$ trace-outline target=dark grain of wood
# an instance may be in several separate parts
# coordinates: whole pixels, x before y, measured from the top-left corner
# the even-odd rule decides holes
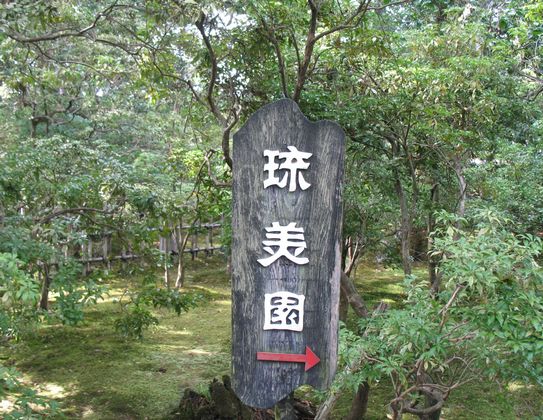
[[[232,365],[234,390],[243,402],[253,407],[266,408],[283,399],[302,384],[308,384],[320,389],[328,388],[335,374],[337,359],[338,310],[341,267],[340,263],[341,211],[341,191],[344,150],[344,133],[337,124],[327,121],[312,123],[302,114],[295,102],[284,99],[268,105],[256,112],[234,136],[233,163],[233,240],[232,245],[233,353]],[[299,151],[312,153],[309,169],[303,171],[304,179],[312,185],[305,191],[298,189],[294,192],[274,186],[265,189],[263,185],[266,174],[263,169],[266,159],[263,154],[264,150],[276,150],[287,151],[287,146],[295,146]],[[300,256],[310,258],[307,265],[297,265],[282,257],[267,267],[260,265],[257,259],[270,256],[262,248],[266,230],[274,221],[284,225],[293,222],[304,228],[307,247]],[[285,291],[305,295],[305,319],[303,331],[264,330],[264,294]],[[321,360],[316,366],[305,372],[303,363],[286,363],[257,361],[256,352],[303,353],[307,344]]]

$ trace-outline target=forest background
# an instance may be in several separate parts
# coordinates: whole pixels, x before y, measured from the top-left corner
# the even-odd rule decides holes
[[[231,187],[231,136],[260,106],[284,97],[292,98],[312,121],[326,119],[340,123],[347,135],[343,240],[342,316],[348,325],[341,330],[341,366],[336,385],[325,395],[316,396],[321,418],[327,417],[346,388],[355,390],[351,419],[367,411],[368,395],[376,384],[387,383],[392,395],[386,403],[394,419],[406,414],[438,418],[452,391],[477,381],[539,388],[543,383],[543,274],[540,268],[543,230],[542,62],[543,5],[541,1],[366,0],[252,1],[17,1],[3,0],[0,6],[0,291],[3,300],[0,321],[3,346],[14,349],[47,324],[81,325],[86,307],[107,295],[113,255],[122,256],[123,270],[140,275],[144,286],[126,296],[115,326],[119,336],[141,338],[148,327],[158,323],[153,308],[168,308],[179,314],[202,303],[202,296],[183,290],[186,274],[183,251],[203,224],[220,221],[225,268],[228,262]],[[351,276],[359,262],[371,260],[388,267],[400,267],[405,277],[398,300],[370,308]],[[59,410],[56,404],[40,396],[18,378],[14,366],[1,365],[2,391],[12,399],[12,416]],[[89,265],[93,242],[103,248],[103,265]]]

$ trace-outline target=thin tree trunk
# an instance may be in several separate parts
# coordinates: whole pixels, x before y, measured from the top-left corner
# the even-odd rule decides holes
[[[168,288],[170,288],[169,269],[168,264],[170,256],[170,252],[171,234],[168,234],[168,236],[164,237],[164,256],[163,254],[164,262],[164,285]]]
[[[178,288],[184,287],[183,286],[185,274],[185,270],[183,256],[183,249],[182,226],[182,218],[180,218],[178,226],[175,227],[175,237],[178,254],[177,275],[175,283],[175,287]]]
[[[355,312],[358,316],[363,318],[367,317],[369,313],[366,305],[362,298],[358,292],[354,284],[350,278],[346,274],[342,272],[341,275],[341,289],[344,293],[349,303]]]
[[[440,279],[437,271],[438,263],[438,259],[432,255],[433,243],[433,238],[431,235],[435,228],[435,223],[434,212],[437,207],[437,204],[439,200],[439,184],[435,183],[431,189],[430,195],[431,207],[428,216],[427,237],[428,259],[428,270],[432,294],[436,295],[440,287]]]
[[[336,390],[328,395],[325,401],[321,404],[315,417],[315,420],[323,420],[328,419],[334,407],[341,395],[340,391]],[[354,364],[344,367],[344,374],[348,375],[359,370],[363,362],[362,357],[352,363]],[[388,309],[388,305],[382,302],[372,311],[372,317]],[[369,398],[369,396],[364,396],[362,391],[359,397],[360,397],[360,403],[365,398]],[[366,309],[366,314],[363,318],[367,318],[369,314]],[[342,278],[348,278],[343,272],[342,274]],[[369,386],[364,392],[369,393]],[[359,408],[363,408],[361,403]]]
[[[39,305],[40,309],[45,310],[49,309],[48,308],[48,299],[50,283],[51,279],[50,278],[49,268],[48,264],[44,263],[43,266],[43,273],[44,273],[41,292],[41,296]]]
[[[345,420],[356,420],[363,419],[366,414],[368,406],[370,388],[368,382],[364,382],[359,385],[357,392],[351,406],[351,410]]]
[[[348,312],[349,302],[347,294],[343,287],[340,287],[340,291],[339,314],[339,320],[345,322],[347,318]],[[351,245],[351,239],[350,237],[345,241],[343,241],[341,261],[341,269],[343,273],[345,272],[346,262],[348,255],[349,246]]]
[[[89,240],[87,244],[87,261],[85,275],[87,275],[90,273],[91,269],[91,264],[90,262],[93,256],[93,249],[92,240],[89,239]]]
[[[121,249],[121,266],[123,271],[125,270],[127,266],[126,259],[127,254],[128,254],[125,246],[123,245]]]
[[[396,194],[397,194],[400,205],[401,215],[401,223],[400,227],[401,239],[401,254],[404,273],[406,275],[410,275],[412,271],[412,265],[410,252],[411,250],[411,216],[410,214],[406,195],[399,178],[396,178],[395,185]]]
[[[207,228],[206,235],[206,250],[205,255],[208,256],[212,254],[212,228]]]
[[[4,209],[3,203],[0,200],[0,229],[4,227],[5,210]]]
[[[459,193],[458,200],[457,211],[457,215],[464,218],[465,212],[465,207],[467,195],[467,184],[464,172],[464,167],[463,162],[461,156],[457,155],[454,162],[454,170],[458,180]]]
[[[340,288],[340,293],[339,314],[339,320],[343,322],[346,322],[348,314],[349,305],[349,301],[345,291],[343,288]]]

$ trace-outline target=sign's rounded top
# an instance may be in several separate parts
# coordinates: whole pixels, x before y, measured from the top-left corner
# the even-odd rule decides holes
[[[281,114],[289,114],[298,118],[304,124],[308,124],[322,126],[326,126],[330,129],[339,131],[335,137],[343,139],[345,137],[345,133],[342,127],[334,121],[326,120],[310,121],[301,110],[298,103],[288,98],[283,98],[265,105],[253,113],[238,131],[234,135],[234,140],[237,140],[250,125],[254,122],[259,122],[264,119],[267,119],[274,115]]]

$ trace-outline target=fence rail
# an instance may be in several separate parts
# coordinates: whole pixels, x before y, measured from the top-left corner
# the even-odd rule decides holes
[[[109,264],[115,261],[119,261],[123,262],[138,259],[142,257],[141,255],[131,252],[133,250],[122,247],[121,255],[112,255],[113,243],[113,237],[111,232],[107,232],[99,239],[90,240],[81,246],[81,257],[75,260],[85,265],[87,271],[91,270],[91,264],[102,263]],[[216,251],[223,251],[224,247],[221,245],[214,244],[214,240],[215,230],[222,227],[224,223],[218,222],[212,222],[196,225],[181,225],[180,230],[181,234],[186,242],[183,250],[183,254],[190,254],[193,260],[199,253],[203,253],[207,257],[211,255]],[[173,233],[167,236],[160,236],[156,246],[162,254],[179,255],[179,238],[176,238],[175,228]],[[185,238],[185,234],[190,236]]]

